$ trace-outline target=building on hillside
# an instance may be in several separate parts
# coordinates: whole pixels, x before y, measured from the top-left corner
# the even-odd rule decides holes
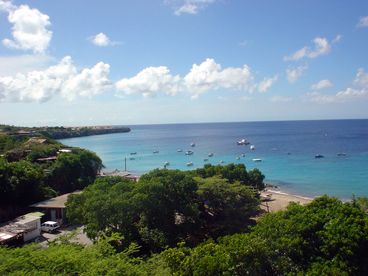
[[[4,224],[0,228],[0,245],[14,245],[19,244],[30,241],[35,239],[41,235],[41,218],[44,214],[40,212],[34,212],[26,214]]]
[[[69,193],[56,197],[46,200],[30,205],[30,207],[35,208],[35,209],[40,211],[46,215],[42,219],[48,221],[53,221],[58,222],[59,225],[63,225],[66,221],[66,207],[65,205],[70,194],[77,194],[82,192],[80,191],[76,191],[78,192]]]

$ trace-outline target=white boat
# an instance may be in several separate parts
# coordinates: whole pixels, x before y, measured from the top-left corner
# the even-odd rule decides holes
[[[165,162],[164,163],[164,167],[171,165],[169,164],[171,163],[167,161]]]
[[[237,155],[236,160],[240,160],[240,157],[238,156]]]
[[[185,155],[192,155],[194,152],[190,150],[189,150],[185,152]]]
[[[245,153],[244,153],[240,156],[245,157]]]
[[[182,152],[184,150],[180,149],[177,149],[177,152]]]
[[[259,158],[255,158],[251,160],[254,162],[260,162],[263,160]]]
[[[255,146],[253,145],[251,145],[250,148],[250,150],[255,150]]]
[[[190,145],[191,147],[195,147],[195,143],[193,141]]]
[[[156,154],[160,152],[158,150],[154,150],[153,153]]]
[[[193,166],[193,162],[189,162],[185,165],[189,166]]]
[[[209,157],[213,157],[215,155],[213,153],[209,153],[208,156]]]
[[[220,164],[226,163],[222,160],[221,159]]]
[[[246,145],[250,144],[246,139],[242,139],[238,141],[237,140],[237,145]]]

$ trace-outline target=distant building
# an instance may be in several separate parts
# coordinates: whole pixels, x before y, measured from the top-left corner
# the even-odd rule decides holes
[[[66,221],[66,207],[65,205],[70,194],[77,194],[82,192],[78,191],[76,192],[66,194],[46,200],[30,205],[30,207],[35,208],[45,214],[44,219],[47,220],[54,221],[59,223],[59,225],[63,225]]]
[[[20,244],[24,242],[30,241],[40,236],[41,234],[41,218],[44,214],[39,212],[30,213],[26,214],[4,224],[0,228],[0,245],[7,245]]]

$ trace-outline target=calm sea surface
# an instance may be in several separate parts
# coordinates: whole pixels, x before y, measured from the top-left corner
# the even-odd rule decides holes
[[[350,199],[353,193],[358,196],[368,196],[368,120],[330,120],[326,121],[296,121],[274,122],[220,123],[163,125],[147,125],[131,126],[131,132],[59,140],[64,144],[88,149],[97,153],[102,159],[107,170],[124,169],[124,158],[127,158],[127,170],[140,174],[156,168],[162,168],[165,162],[170,162],[169,168],[186,170],[200,167],[207,163],[215,164],[244,163],[248,169],[258,167],[266,176],[266,181],[278,184],[281,190],[290,193],[311,196],[326,194],[337,196],[343,199]],[[249,146],[238,146],[235,141],[246,138],[256,149],[251,151]],[[185,150],[193,150],[193,155],[185,155]],[[316,159],[315,154],[322,154],[324,158]],[[194,162],[192,167],[187,166],[187,162]],[[253,162],[255,158],[263,160],[260,162]],[[208,153],[214,153],[213,157],[208,157]],[[191,142],[195,142],[195,147],[190,146]],[[181,148],[183,152],[176,152]],[[337,155],[344,152],[344,156]],[[135,156],[130,154],[136,152]]]

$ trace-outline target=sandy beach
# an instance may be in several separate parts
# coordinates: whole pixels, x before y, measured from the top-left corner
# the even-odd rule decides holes
[[[263,201],[261,205],[261,208],[269,212],[273,212],[285,209],[288,205],[291,202],[295,202],[299,203],[303,205],[308,203],[312,201],[314,199],[312,198],[302,197],[300,196],[288,194],[278,191],[270,190],[266,190],[262,192],[261,193],[261,197],[268,200]]]

